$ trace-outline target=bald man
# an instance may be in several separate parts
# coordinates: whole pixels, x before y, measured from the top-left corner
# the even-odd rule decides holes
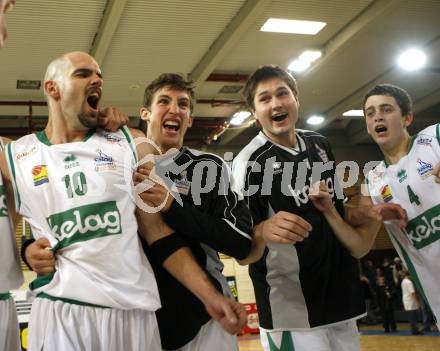
[[[162,350],[154,312],[160,305],[156,282],[149,263],[142,251],[137,234],[137,229],[154,248],[157,242],[172,241],[172,231],[160,220],[160,216],[137,210],[133,200],[130,179],[139,159],[147,155],[147,148],[134,146],[133,137],[142,137],[142,133],[125,127],[113,133],[98,129],[103,80],[99,66],[90,55],[80,52],[73,52],[56,59],[48,66],[44,83],[44,91],[48,102],[49,114],[48,123],[44,131],[23,137],[7,146],[6,152],[1,154],[0,165],[6,186],[16,196],[10,201],[15,203],[18,212],[29,220],[35,238],[47,238],[56,257],[56,272],[38,277],[30,286],[35,298],[30,316],[28,342],[28,350]],[[233,303],[217,292],[206,275],[195,262],[188,249],[173,241],[173,250],[160,250],[164,245],[159,245],[158,252],[163,258],[165,268],[190,289],[223,324],[234,324]]]

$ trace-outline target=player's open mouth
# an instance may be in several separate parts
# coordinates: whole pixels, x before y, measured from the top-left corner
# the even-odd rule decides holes
[[[381,134],[386,133],[388,129],[387,128],[386,126],[382,125],[377,125],[374,129],[376,133],[380,135]]]
[[[277,121],[275,122],[280,122],[287,118],[288,114],[289,113],[280,113],[272,116],[272,120]]]
[[[94,110],[98,110],[98,108],[101,96],[101,92],[100,89],[93,89],[88,92],[87,101],[88,105]]]
[[[176,120],[168,120],[163,123],[163,126],[167,132],[174,132],[174,133],[179,131],[180,127],[180,122]]]

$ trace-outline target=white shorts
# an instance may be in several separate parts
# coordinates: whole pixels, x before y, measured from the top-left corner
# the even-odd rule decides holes
[[[238,351],[238,344],[237,337],[226,332],[219,323],[211,319],[211,320],[204,325],[194,339],[184,346],[176,350],[177,351]]]
[[[0,300],[0,350],[5,351],[16,351],[21,350],[20,339],[20,333],[19,326],[16,313],[16,309],[14,301],[12,298],[5,300]]]
[[[276,351],[280,350],[291,351],[354,351],[360,351],[359,335],[356,322],[353,320],[326,327],[305,331],[284,331],[270,332],[265,330],[261,330],[260,335],[262,345],[265,351]]]
[[[33,303],[31,311],[28,329],[28,351],[75,351],[79,350],[86,351],[104,350],[109,351],[118,351],[125,350],[142,351],[146,350],[161,351],[161,343],[155,313],[143,310],[124,310],[77,305],[58,301],[54,301],[44,298],[36,298]]]

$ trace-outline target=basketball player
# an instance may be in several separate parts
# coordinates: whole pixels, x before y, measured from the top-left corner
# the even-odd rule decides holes
[[[139,157],[146,155],[146,150],[134,147],[130,130],[124,128],[116,133],[110,133],[97,129],[102,86],[102,77],[98,64],[87,54],[74,51],[51,62],[46,73],[44,87],[49,109],[48,125],[44,131],[24,137],[8,145],[0,160],[1,170],[8,189],[13,188],[16,209],[30,222],[34,236],[47,238],[56,254],[56,273],[40,277],[30,285],[36,298],[33,303],[29,326],[29,350],[95,350],[99,349],[112,350],[161,350],[154,310],[160,307],[156,283],[150,265],[142,252],[138,238],[134,203],[131,196],[131,187],[126,177],[130,177]],[[195,262],[186,247],[178,246],[171,252],[153,245],[173,233],[166,226],[151,215],[137,211],[140,231],[154,248],[157,255],[163,257],[165,267],[178,276],[210,308],[219,312],[231,312],[231,304],[215,291],[205,274]],[[225,313],[227,318],[222,323],[235,322]],[[134,137],[143,135],[134,131]]]
[[[318,350],[351,351],[360,350],[356,322],[365,312],[359,279],[358,265],[355,257],[361,256],[365,251],[353,250],[349,242],[344,242],[338,229],[314,205],[308,194],[312,185],[312,165],[317,162],[329,166],[319,175],[329,189],[339,215],[343,217],[343,196],[336,179],[334,159],[329,142],[321,134],[296,128],[299,105],[296,82],[290,74],[275,66],[265,66],[256,70],[249,78],[245,86],[244,93],[247,104],[262,130],[236,157],[233,164],[234,189],[242,193],[251,211],[255,226],[255,233],[261,232],[266,242],[260,241],[252,259],[259,259],[249,267],[254,287],[260,322],[261,341],[265,351],[284,350],[295,351]],[[366,226],[361,230],[368,231]]]
[[[380,148],[385,158],[367,177],[367,187],[370,197],[363,198],[364,204],[380,206],[391,203],[398,204],[406,210],[408,217],[406,228],[402,229],[393,221],[384,221],[385,227],[397,252],[405,263],[418,289],[429,304],[438,322],[440,318],[440,240],[440,124],[431,125],[415,135],[410,136],[407,129],[413,121],[412,102],[408,93],[401,88],[390,84],[382,84],[374,87],[364,96],[362,104],[368,132]]]
[[[162,153],[167,155],[156,162],[156,168],[165,167],[160,174],[170,174],[169,179],[176,187],[181,203],[168,194],[167,189],[158,183],[141,195],[145,201],[158,208],[162,205],[161,212],[164,219],[170,227],[180,233],[182,238],[188,242],[198,261],[210,276],[220,292],[230,297],[230,292],[226,279],[221,273],[223,265],[219,259],[217,251],[227,254],[240,260],[248,256],[252,243],[252,225],[249,211],[243,201],[238,201],[237,196],[229,187],[229,169],[220,157],[183,146],[183,140],[187,129],[191,127],[194,96],[192,82],[186,80],[178,74],[169,73],[161,75],[146,87],[141,117],[147,124],[147,136],[160,147]],[[212,320],[200,302],[184,287],[157,265],[153,264],[163,307],[156,312],[164,350],[197,351],[207,350],[218,351],[238,351],[236,336],[225,333],[217,322]],[[151,168],[140,168],[136,176],[141,180],[146,176],[150,176]],[[184,166],[181,171],[173,174],[165,165],[171,161],[176,166]]]
[[[0,176],[0,260],[1,264],[0,277],[0,349],[7,351],[16,351],[21,350],[19,328],[14,301],[9,292],[10,290],[19,288],[23,282],[23,276],[21,270],[16,244],[15,235],[12,229],[11,221],[16,222],[17,218],[14,209],[7,206],[6,193],[6,189]],[[11,141],[9,139],[0,137],[0,152],[4,149],[5,145]]]

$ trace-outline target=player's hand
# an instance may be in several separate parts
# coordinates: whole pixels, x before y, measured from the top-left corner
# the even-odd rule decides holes
[[[247,317],[244,306],[231,298],[227,298],[220,294],[218,294],[213,298],[211,298],[206,304],[205,302],[205,307],[209,315],[215,320],[220,323],[224,330],[231,334],[236,334],[240,332],[246,324],[247,320]]]
[[[116,107],[109,107],[99,112],[98,123],[100,127],[110,132],[116,132],[121,126],[127,125],[128,121],[128,115],[124,113]]]
[[[432,172],[431,173],[435,178],[435,182],[439,184],[440,184],[440,161],[434,168]]]
[[[15,6],[16,2],[16,0],[0,0],[0,13],[5,13],[10,10]]]
[[[4,14],[15,5],[16,0],[0,0],[0,48],[3,46],[4,42],[7,38],[8,37],[8,33],[5,21],[5,17]]]
[[[273,216],[267,220],[261,223],[262,229],[262,237],[266,242],[270,242],[286,244],[292,244],[303,241],[304,239],[308,237],[309,233],[312,229],[311,225],[301,217],[291,213],[283,211],[279,211]]]
[[[154,172],[154,164],[150,163],[145,163],[139,167],[133,176],[134,185],[145,182],[147,185],[147,189],[141,193],[139,195],[144,202],[148,205],[152,207],[159,208],[161,207],[160,212],[167,213],[174,199],[167,187],[163,183],[160,179]]]
[[[367,214],[370,219],[381,222],[384,221],[397,220],[400,228],[405,228],[408,222],[408,219],[406,211],[400,205],[391,203],[383,203],[370,207]]]
[[[46,274],[51,273],[55,271],[55,258],[53,252],[50,250],[51,246],[49,240],[45,238],[39,238],[34,242],[27,247],[25,252],[25,256],[26,260],[31,267],[33,271],[39,274]]]
[[[313,184],[309,191],[309,198],[313,204],[320,212],[324,213],[330,210],[334,207],[331,197],[325,184],[323,180],[320,181]]]

